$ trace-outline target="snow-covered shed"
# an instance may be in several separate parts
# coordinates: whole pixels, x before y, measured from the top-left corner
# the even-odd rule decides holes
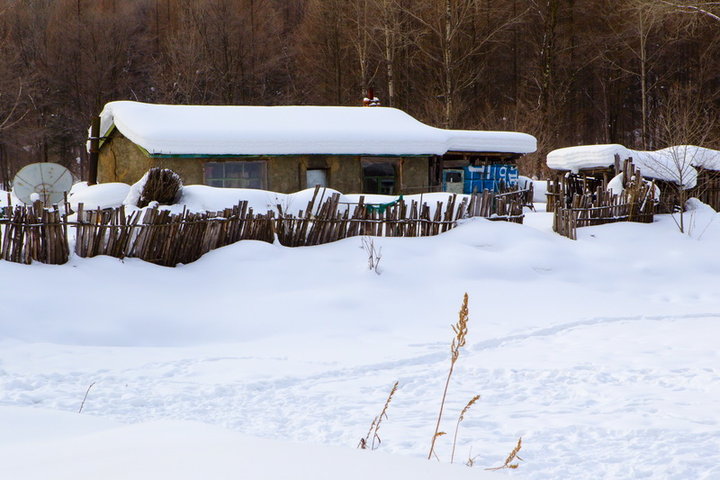
[[[523,154],[536,151],[536,138],[524,133],[440,129],[423,124],[401,110],[383,107],[257,106],[201,106],[149,104],[129,101],[108,102],[101,114],[98,182],[136,182],[150,167],[159,166],[171,169],[180,174],[184,182],[216,186],[266,189],[281,192],[292,192],[319,184],[347,192],[386,193],[408,193],[436,190],[463,191],[486,188],[502,180],[510,184],[518,177],[514,161]]]
[[[563,175],[569,173],[578,177],[577,185],[583,185],[590,190],[600,185],[606,187],[609,181],[621,171],[624,160],[631,159],[635,167],[640,170],[643,177],[654,181],[666,192],[677,190],[678,186],[718,209],[720,205],[720,151],[691,145],[677,145],[654,151],[640,151],[630,149],[618,144],[606,144],[604,145],[588,145],[562,148],[550,152],[547,156],[547,166]]]
[[[677,145],[654,151],[640,151],[630,149],[618,144],[608,144],[604,145],[588,145],[562,148],[550,152],[547,156],[547,166],[555,171],[585,174],[601,173],[618,174],[617,170],[622,167],[622,161],[631,158],[644,177],[681,185],[686,189],[694,188],[698,180],[698,170],[720,172],[720,151],[691,145]]]

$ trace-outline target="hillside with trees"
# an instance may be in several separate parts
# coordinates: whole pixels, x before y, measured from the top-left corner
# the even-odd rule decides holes
[[[358,105],[370,87],[386,106],[399,107],[426,123],[444,127],[527,131],[538,138],[538,153],[524,158],[521,168],[526,175],[543,175],[541,161],[548,150],[576,144],[617,143],[640,149],[662,148],[675,119],[707,119],[707,127],[698,132],[707,147],[720,148],[720,126],[713,121],[720,111],[720,4],[679,0],[351,0],[80,0],[0,0],[0,181],[5,187],[20,166],[36,161],[57,161],[85,177],[85,143],[90,120],[108,101],[124,99],[163,103],[272,105],[285,104]]]

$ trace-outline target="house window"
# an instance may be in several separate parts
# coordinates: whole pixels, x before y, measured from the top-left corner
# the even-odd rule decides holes
[[[395,193],[398,162],[393,159],[366,159],[362,159],[363,177],[363,193],[390,194]]]
[[[306,188],[313,188],[317,186],[324,187],[328,187],[328,174],[327,169],[306,169]]]
[[[464,193],[464,170],[460,169],[443,169],[443,191],[453,193],[460,194]]]
[[[210,186],[232,188],[242,188],[265,189],[267,184],[266,179],[266,161],[234,161],[232,162],[207,162],[204,167],[205,184]]]

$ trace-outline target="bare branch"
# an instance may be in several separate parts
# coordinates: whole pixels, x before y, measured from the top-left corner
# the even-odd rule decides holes
[[[658,0],[662,3],[675,8],[679,9],[688,13],[697,13],[702,14],[708,16],[713,19],[720,22],[720,16],[719,16],[700,6],[710,5],[713,6],[719,4],[714,2],[705,4],[679,4],[665,0]]]

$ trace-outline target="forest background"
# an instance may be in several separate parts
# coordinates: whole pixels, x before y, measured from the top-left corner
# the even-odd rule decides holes
[[[69,167],[80,178],[87,176],[85,143],[91,119],[109,101],[125,99],[162,103],[272,105],[287,104],[358,105],[371,87],[384,105],[400,108],[426,123],[441,127],[523,131],[538,137],[538,152],[521,159],[521,173],[543,177],[546,152],[564,146],[598,143],[620,143],[634,149],[655,149],[682,142],[720,149],[720,27],[720,2],[694,2],[679,0],[95,0],[0,0],[0,183],[6,190],[16,170],[29,162],[54,161]]]

